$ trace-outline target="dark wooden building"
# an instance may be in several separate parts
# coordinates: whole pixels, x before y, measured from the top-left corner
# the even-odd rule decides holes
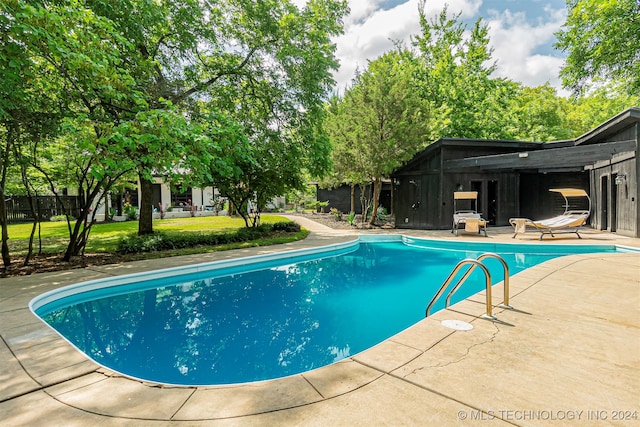
[[[351,210],[351,186],[347,185],[343,185],[333,189],[327,189],[317,188],[316,200],[323,202],[329,201],[327,211],[331,208],[336,208],[340,212],[348,214]],[[380,197],[380,206],[385,208],[388,214],[392,209],[391,198],[391,183],[388,181],[383,182]],[[360,198],[361,194],[360,186],[354,187],[355,209],[355,213],[360,215],[362,210]],[[365,190],[365,196],[371,200],[372,185],[368,185]]]
[[[640,219],[637,206],[639,170],[637,159],[638,141],[640,137],[640,108],[631,108],[614,117],[591,131],[573,140],[545,143],[512,141],[475,140],[443,138],[432,144],[393,174],[396,228],[443,229],[450,228],[453,214],[453,192],[459,190],[479,191],[478,209],[493,227],[507,225],[510,217],[525,217],[539,219],[563,213],[564,198],[547,190],[551,188],[568,187],[585,189],[592,199],[591,226],[597,229],[613,231],[629,236],[640,237]]]

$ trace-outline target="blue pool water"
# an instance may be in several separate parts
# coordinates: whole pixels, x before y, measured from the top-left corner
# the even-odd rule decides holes
[[[500,253],[508,263],[512,275],[535,264],[570,253],[616,251],[614,246],[520,245],[479,245],[400,238],[394,241],[354,242],[324,249],[320,254],[310,251],[224,262],[88,282],[43,294],[31,302],[32,310],[66,339],[96,362],[110,369],[135,378],[168,384],[197,385],[227,384],[269,379],[295,374],[332,363],[360,352],[403,330],[423,318],[426,306],[458,261],[490,251]],[[455,296],[456,302],[484,289],[484,278],[478,268]],[[497,260],[487,259],[485,263],[491,272],[494,283],[503,280],[502,266]],[[432,311],[444,308],[444,296]]]

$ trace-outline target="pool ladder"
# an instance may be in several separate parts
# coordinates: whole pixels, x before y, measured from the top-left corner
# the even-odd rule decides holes
[[[430,315],[431,309],[435,303],[441,296],[459,271],[466,265],[471,265],[471,266],[452,289],[446,297],[445,309],[449,307],[451,297],[471,274],[479,266],[485,275],[486,297],[486,313],[481,317],[496,321],[496,318],[492,313],[492,293],[491,276],[489,270],[481,261],[487,258],[495,258],[502,264],[504,272],[504,293],[503,302],[499,307],[510,309],[514,308],[509,305],[509,269],[507,264],[502,257],[494,253],[484,253],[475,259],[467,258],[459,262],[454,268],[450,274],[426,308],[426,318]]]

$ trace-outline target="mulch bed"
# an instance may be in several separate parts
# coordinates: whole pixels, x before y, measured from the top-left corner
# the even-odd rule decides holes
[[[85,256],[78,256],[74,257],[68,262],[62,261],[62,254],[58,255],[47,254],[43,255],[34,254],[29,261],[29,265],[23,266],[25,257],[12,256],[9,268],[3,267],[0,271],[0,278],[30,275],[36,273],[59,271],[67,270],[77,268],[84,268],[92,266],[111,264],[132,260],[132,258],[123,255],[103,253],[85,254]]]
[[[294,216],[302,216],[329,227],[336,229],[370,229],[391,228],[395,228],[395,218],[391,215],[387,215],[384,220],[378,220],[375,225],[369,225],[368,222],[363,224],[362,221],[361,215],[356,215],[354,225],[350,225],[347,220],[348,215],[344,214],[343,213],[342,220],[337,220],[333,214],[327,213],[293,213]]]

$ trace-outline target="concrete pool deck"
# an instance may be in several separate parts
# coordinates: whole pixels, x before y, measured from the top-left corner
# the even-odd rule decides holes
[[[233,386],[203,387],[166,387],[127,379],[89,361],[33,315],[27,307],[32,298],[48,290],[86,280],[188,264],[322,245],[356,238],[354,233],[328,229],[302,218],[298,220],[313,232],[303,241],[283,245],[86,268],[0,280],[0,425],[5,426],[63,425],[67,426],[176,425],[203,426],[298,425],[310,426],[437,425],[640,425],[640,253],[575,255],[554,259],[511,277],[511,304],[517,310],[504,310],[496,306],[502,301],[502,285],[494,286],[493,299],[497,323],[479,318],[485,308],[483,292],[429,317],[372,348],[333,365],[283,379]],[[391,233],[467,241],[539,243],[533,232],[514,240],[510,228],[488,228],[489,238],[461,233],[457,238],[447,231],[387,230]],[[581,240],[572,235],[546,240],[542,243],[615,244],[640,248],[640,240],[586,229]],[[471,323],[474,329],[463,332],[443,326],[443,320]]]

